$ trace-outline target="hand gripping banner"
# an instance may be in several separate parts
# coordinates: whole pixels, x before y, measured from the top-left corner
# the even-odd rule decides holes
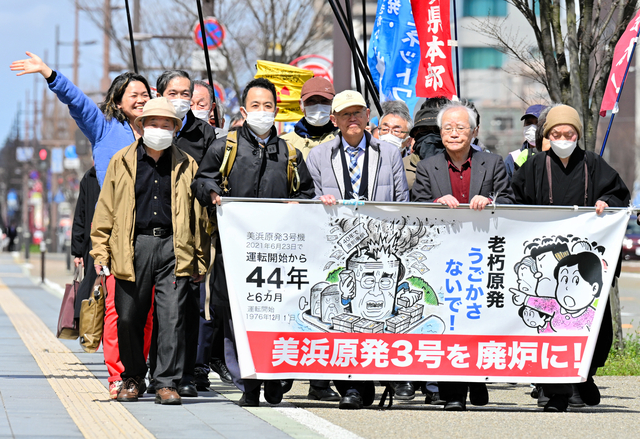
[[[630,213],[629,209],[609,209],[598,217],[592,208],[546,208],[526,206],[505,206],[480,212],[463,209],[447,209],[431,204],[405,203],[371,203],[326,207],[317,203],[290,204],[229,198],[218,209],[218,221],[241,372],[243,378],[307,378],[318,379],[482,381],[503,382],[581,382],[587,375]]]

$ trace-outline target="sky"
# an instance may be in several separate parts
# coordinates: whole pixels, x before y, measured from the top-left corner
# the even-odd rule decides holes
[[[0,47],[0,58],[2,65],[0,71],[0,79],[5,86],[5,102],[0,107],[0,146],[2,146],[12,127],[20,104],[24,113],[27,89],[32,99],[34,86],[40,100],[47,83],[40,74],[17,77],[9,68],[12,61],[27,58],[24,51],[29,51],[45,59],[45,50],[49,56],[45,61],[50,67],[54,68],[55,42],[55,27],[60,24],[60,41],[72,43],[74,36],[74,0],[29,0],[17,2],[4,2],[0,15],[0,40],[4,42]],[[86,91],[97,90],[102,72],[102,33],[90,20],[86,13],[80,12],[80,41],[98,40],[98,44],[80,48],[79,86]],[[72,77],[73,47],[67,45],[59,47],[59,57],[60,69],[67,77]],[[30,116],[34,108],[30,107]]]

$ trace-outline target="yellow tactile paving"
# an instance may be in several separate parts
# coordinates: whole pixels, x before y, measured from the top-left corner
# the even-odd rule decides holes
[[[68,348],[58,340],[37,315],[30,310],[8,287],[0,281],[0,306],[9,318],[26,346],[34,358],[53,389],[85,438],[129,438],[150,438],[154,437],[138,420],[119,403],[109,399],[108,391]]]

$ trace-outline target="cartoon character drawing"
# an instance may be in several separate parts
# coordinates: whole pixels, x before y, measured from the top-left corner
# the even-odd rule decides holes
[[[338,266],[328,273],[327,279],[312,286],[310,293],[309,309],[302,309],[302,318],[319,329],[346,332],[363,332],[374,333],[385,332],[400,333],[410,331],[430,318],[439,319],[435,316],[424,317],[425,305],[439,305],[438,297],[423,277],[429,270],[426,264],[427,257],[424,253],[439,245],[436,238],[439,233],[438,224],[418,219],[412,221],[404,217],[399,220],[386,220],[359,217],[354,219],[337,218],[330,225],[330,234],[327,239],[335,244],[329,256],[337,261]],[[332,267],[332,262],[325,265],[325,271]],[[444,322],[435,326],[444,328]]]
[[[531,256],[535,261],[538,274],[539,273],[537,285],[534,293],[538,296],[553,297],[555,287],[554,274],[554,270],[558,262],[570,253],[567,245],[563,243],[551,243],[553,244],[539,246],[531,250]]]
[[[522,260],[515,265],[514,270],[518,277],[518,290],[524,293],[535,295],[539,279],[543,275],[538,271],[535,259],[530,256],[525,256]]]
[[[526,325],[532,328],[537,328],[538,333],[545,333],[554,332],[554,331],[550,324],[551,316],[547,315],[540,311],[524,305],[519,308],[518,313]]]
[[[538,297],[526,294],[516,289],[509,289],[513,295],[513,303],[519,306],[524,305],[551,317],[550,326],[554,331],[565,330],[575,330],[590,329],[595,313],[595,309],[592,305],[594,301],[600,294],[602,287],[602,260],[595,254],[589,251],[584,251],[577,254],[563,257],[553,271],[556,285],[553,297]],[[529,325],[525,320],[525,324]]]

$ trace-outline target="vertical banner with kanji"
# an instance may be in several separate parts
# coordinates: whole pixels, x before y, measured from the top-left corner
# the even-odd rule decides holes
[[[630,22],[615,46],[613,62],[603,97],[599,114],[602,117],[606,116],[607,110],[613,110],[617,112],[615,108],[617,99],[628,64],[631,62],[631,56],[638,39],[640,32],[640,10]]]
[[[416,94],[415,89],[420,57],[420,49],[418,35],[411,11],[411,4],[409,0],[378,0],[376,18],[367,56],[369,68],[375,83],[379,90],[382,101],[391,100],[403,100],[409,108],[411,115],[419,98]]]
[[[577,382],[586,379],[631,210],[613,209],[597,216],[593,209],[499,208],[481,211],[388,203],[325,207],[321,204],[293,204],[226,200],[216,209],[241,373],[243,378],[273,379],[277,378],[421,380],[512,382]]]
[[[412,0],[411,3],[421,49],[421,56],[417,80],[415,87],[417,96],[429,98],[440,96],[451,98],[456,95],[452,63],[452,55],[449,43],[451,39],[451,31],[449,10],[450,6],[450,0]]]

